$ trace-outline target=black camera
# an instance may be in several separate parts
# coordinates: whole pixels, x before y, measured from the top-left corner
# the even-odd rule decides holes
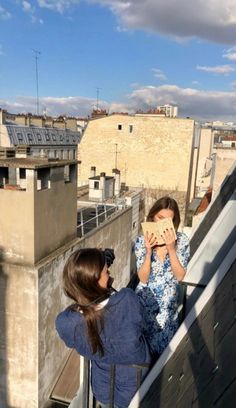
[[[104,253],[105,257],[105,261],[108,267],[109,268],[113,263],[115,259],[115,257],[114,250],[110,248],[105,248]]]

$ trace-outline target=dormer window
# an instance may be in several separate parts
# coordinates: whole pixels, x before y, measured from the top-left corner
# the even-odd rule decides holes
[[[23,141],[23,137],[22,133],[18,132],[17,135],[19,142]]]

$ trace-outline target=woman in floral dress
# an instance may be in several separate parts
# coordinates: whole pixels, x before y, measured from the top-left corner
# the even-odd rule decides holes
[[[153,234],[148,234],[138,237],[135,244],[135,248],[138,276],[140,281],[136,289],[136,292],[140,298],[141,302],[145,305],[146,337],[149,342],[151,350],[156,359],[164,350],[174,335],[178,328],[178,282],[182,280],[185,275],[190,253],[188,236],[181,232],[177,232],[180,221],[180,216],[178,206],[175,200],[169,197],[163,197],[157,200],[149,212],[146,220],[157,222],[162,219],[171,217],[176,231],[177,238],[175,241],[175,235],[173,230],[165,230],[162,237],[164,241],[165,245],[158,245],[156,238]]]

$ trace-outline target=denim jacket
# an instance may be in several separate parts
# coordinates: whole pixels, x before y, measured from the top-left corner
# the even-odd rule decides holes
[[[110,372],[112,363],[116,365],[114,397],[114,402],[119,408],[123,408],[127,407],[135,392],[137,387],[137,375],[136,368],[131,365],[149,363],[151,359],[148,346],[143,334],[143,306],[141,305],[137,296],[131,289],[125,288],[110,296],[109,300],[104,309],[104,327],[100,334],[105,354],[101,356],[97,353],[93,354],[88,339],[86,331],[86,323],[83,314],[76,311],[70,306],[58,315],[56,319],[56,328],[61,338],[65,343],[67,347],[76,349],[78,353],[88,359],[92,360],[92,373],[91,377],[92,389],[96,399],[105,404],[109,404]],[[142,371],[142,378],[147,374],[147,368]]]

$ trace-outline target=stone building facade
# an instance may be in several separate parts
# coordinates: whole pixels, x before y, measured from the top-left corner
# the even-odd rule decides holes
[[[120,172],[121,182],[128,186],[141,187],[148,189],[173,193],[175,191],[182,193],[184,200],[189,200],[192,179],[193,141],[195,130],[194,120],[184,119],[139,115],[135,116],[116,114],[90,121],[78,147],[78,157],[81,162],[81,166],[78,175],[78,185],[86,184],[90,173],[91,166],[96,166],[98,173],[103,171],[110,175],[113,168],[119,168]]]

